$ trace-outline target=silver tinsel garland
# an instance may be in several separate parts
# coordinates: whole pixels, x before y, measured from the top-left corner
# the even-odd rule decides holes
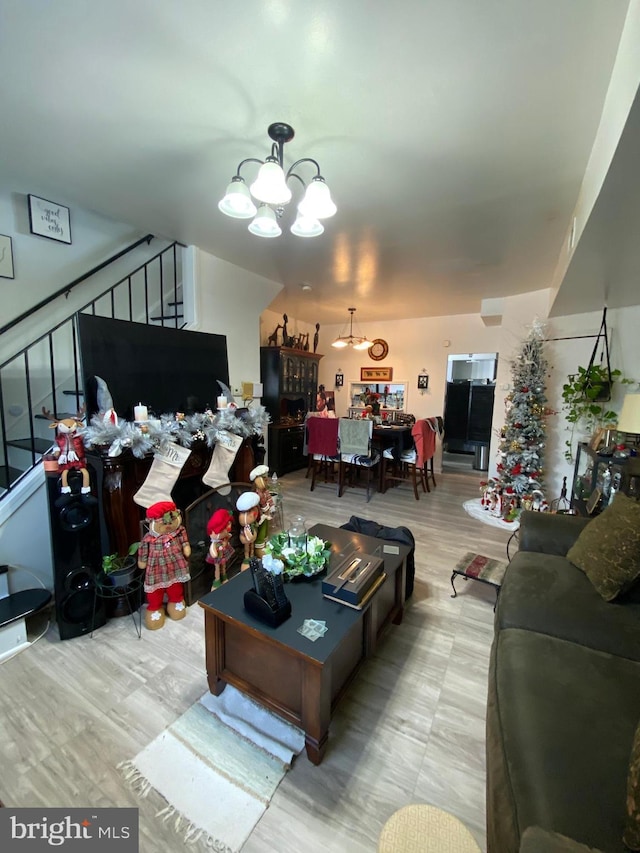
[[[158,421],[150,420],[142,425],[126,421],[115,424],[99,415],[92,416],[90,424],[78,431],[87,447],[108,447],[107,454],[112,457],[118,456],[125,450],[130,450],[135,457],[141,458],[152,452],[164,452],[173,442],[189,448],[194,440],[204,440],[210,448],[216,443],[219,432],[224,431],[246,438],[261,434],[270,421],[270,416],[262,405],[244,409],[225,408],[215,414],[211,412],[180,416],[163,414]]]

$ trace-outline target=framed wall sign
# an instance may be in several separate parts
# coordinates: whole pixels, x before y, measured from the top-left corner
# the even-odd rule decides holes
[[[393,367],[362,367],[360,371],[360,378],[361,382],[391,382],[393,378]]]
[[[342,387],[344,383],[344,375],[341,373],[336,373],[335,376],[335,386],[338,387]]]
[[[64,243],[71,244],[70,214],[68,208],[54,202],[29,194],[28,199],[30,227],[31,233]]]
[[[423,390],[428,389],[428,384],[429,376],[426,374],[418,374],[418,381],[417,385],[418,389]]]
[[[14,270],[12,248],[12,239],[8,236],[0,235],[0,277],[12,279],[14,278]]]

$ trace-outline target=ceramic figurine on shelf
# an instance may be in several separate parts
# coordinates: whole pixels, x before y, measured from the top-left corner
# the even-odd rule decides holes
[[[145,616],[145,626],[150,630],[156,630],[163,627],[165,619],[163,604],[165,592],[168,599],[166,614],[173,620],[182,620],[186,614],[186,607],[183,584],[190,580],[188,559],[192,553],[180,512],[172,501],[161,501],[150,506],[145,513],[150,528],[141,541],[138,552],[138,567],[145,571],[144,590],[146,595],[147,605]]]
[[[258,520],[261,514],[259,507],[259,495],[255,492],[244,492],[239,497],[236,503],[236,509],[239,511],[238,520],[240,527],[240,541],[244,547],[244,558],[240,569],[244,571],[248,569],[250,564],[250,560],[255,554],[255,544],[257,536],[258,526]]]
[[[535,511],[540,511],[540,512],[548,510],[548,505],[541,490],[536,489],[531,492],[532,504],[531,509]]]
[[[270,491],[267,478],[269,467],[265,465],[259,465],[252,470],[249,475],[250,481],[254,484],[259,500],[259,504],[260,516],[257,523],[257,534],[254,547],[254,551],[256,556],[261,558],[264,553],[264,547],[269,535],[269,525],[275,514],[276,507],[274,499]]]
[[[210,538],[210,546],[205,561],[214,566],[215,571],[212,591],[228,581],[227,572],[227,565],[234,555],[234,549],[231,543],[232,515],[228,510],[221,508],[214,512],[207,525],[207,533]]]

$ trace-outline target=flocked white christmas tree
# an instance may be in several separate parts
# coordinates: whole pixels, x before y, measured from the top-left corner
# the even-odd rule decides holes
[[[502,494],[502,515],[510,520],[516,517],[522,508],[546,509],[543,491],[545,432],[545,418],[549,411],[545,405],[547,364],[543,351],[544,334],[542,324],[535,321],[518,355],[512,360],[512,390],[506,397],[505,424],[501,431],[496,481],[497,490]]]

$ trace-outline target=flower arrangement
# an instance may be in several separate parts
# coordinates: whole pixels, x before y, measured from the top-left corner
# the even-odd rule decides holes
[[[319,537],[311,536],[306,536],[303,545],[292,545],[288,532],[284,531],[272,536],[265,545],[265,558],[270,557],[266,565],[272,565],[271,561],[281,561],[284,565],[284,574],[287,579],[301,576],[311,577],[323,571],[327,566],[331,552],[328,543]]]

